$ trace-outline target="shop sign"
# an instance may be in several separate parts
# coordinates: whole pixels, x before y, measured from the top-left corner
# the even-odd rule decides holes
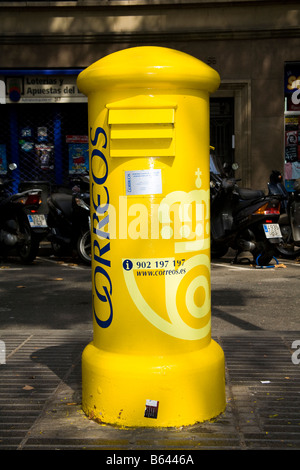
[[[69,174],[76,174],[80,173],[87,174],[89,170],[89,151],[88,136],[68,135],[66,137],[66,143],[68,144],[69,160]]]
[[[285,84],[284,88],[285,98],[285,160],[284,170],[285,185],[288,191],[293,191],[294,181],[300,177],[300,62],[295,63],[287,63],[285,66]]]
[[[86,96],[80,93],[76,85],[77,75],[63,75],[59,76],[53,75],[30,75],[26,76],[10,77],[5,77],[6,87],[6,97],[7,103],[55,103],[82,102],[86,102],[87,100]]]
[[[300,111],[300,63],[287,63],[285,66],[285,88],[286,110],[289,111]]]

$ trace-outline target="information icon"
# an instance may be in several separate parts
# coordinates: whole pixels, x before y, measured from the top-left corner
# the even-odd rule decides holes
[[[129,271],[133,268],[133,264],[131,260],[127,259],[125,260],[124,260],[123,264],[123,268],[127,271]]]

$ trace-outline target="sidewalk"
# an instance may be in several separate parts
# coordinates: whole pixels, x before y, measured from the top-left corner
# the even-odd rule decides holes
[[[226,359],[226,386],[227,404],[226,411],[213,421],[178,429],[120,429],[107,425],[100,425],[88,419],[81,410],[81,352],[91,338],[91,333],[61,330],[18,332],[1,331],[1,338],[6,343],[7,363],[0,366],[1,379],[0,394],[0,450],[11,449],[25,450],[84,449],[113,450],[119,451],[164,450],[182,452],[205,449],[215,450],[300,449],[300,384],[299,367],[291,362],[291,345],[296,333],[271,333],[249,332],[215,338],[222,346]]]
[[[92,339],[90,268],[69,262],[59,262],[42,255],[33,266],[22,266],[16,262],[1,264],[0,346],[5,345],[5,364],[0,364],[0,450],[101,450],[117,455],[125,450],[130,455],[142,451],[184,454],[200,450],[300,450],[300,365],[292,361],[294,341],[300,341],[299,305],[299,264],[289,262],[286,269],[256,270],[250,267],[231,266],[229,260],[221,260],[212,265],[212,336],[224,350],[226,365],[226,390],[227,404],[225,412],[212,421],[176,429],[128,429],[99,424],[87,418],[81,408],[81,356],[84,348]],[[300,345],[296,357],[300,360]]]

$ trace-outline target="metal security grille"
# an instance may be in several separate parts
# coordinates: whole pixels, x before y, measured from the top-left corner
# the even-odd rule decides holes
[[[63,185],[68,185],[74,173],[74,166],[70,165],[70,161],[76,154],[78,163],[76,168],[81,171],[88,166],[87,154],[88,142],[87,144],[88,128],[87,103],[48,104],[9,104],[1,106],[0,123],[0,142],[3,159],[7,160],[6,165],[12,162],[17,163],[18,168],[14,174],[14,191],[23,181],[47,181],[53,187]]]
[[[0,177],[6,170],[7,164],[13,162],[17,163],[18,168],[14,173],[13,191],[17,191],[20,184],[26,181],[46,181],[54,190],[58,186],[69,186],[74,174],[88,167],[88,145],[87,141],[88,131],[88,120],[87,103],[36,103],[28,104],[13,104],[1,105],[0,122]],[[233,99],[210,99],[211,117],[210,122],[211,144],[216,148],[216,154],[220,156],[223,162],[233,163],[232,136],[234,132],[233,115]],[[75,162],[72,168],[71,161]]]

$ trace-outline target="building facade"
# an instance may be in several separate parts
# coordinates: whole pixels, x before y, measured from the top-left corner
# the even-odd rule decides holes
[[[168,47],[193,55],[217,70],[221,78],[220,88],[211,98],[211,142],[225,161],[239,163],[237,175],[245,186],[265,190],[271,169],[285,171],[287,186],[292,189],[293,180],[300,175],[300,155],[298,139],[298,108],[300,81],[300,6],[298,1],[256,0],[99,0],[62,1],[13,1],[0,3],[0,83],[5,83],[5,96],[1,96],[0,172],[5,172],[8,161],[16,161],[19,167],[18,181],[29,179],[46,179],[55,184],[62,184],[71,176],[87,168],[87,99],[77,90],[76,77],[81,70],[110,53],[130,47],[149,45]]]

